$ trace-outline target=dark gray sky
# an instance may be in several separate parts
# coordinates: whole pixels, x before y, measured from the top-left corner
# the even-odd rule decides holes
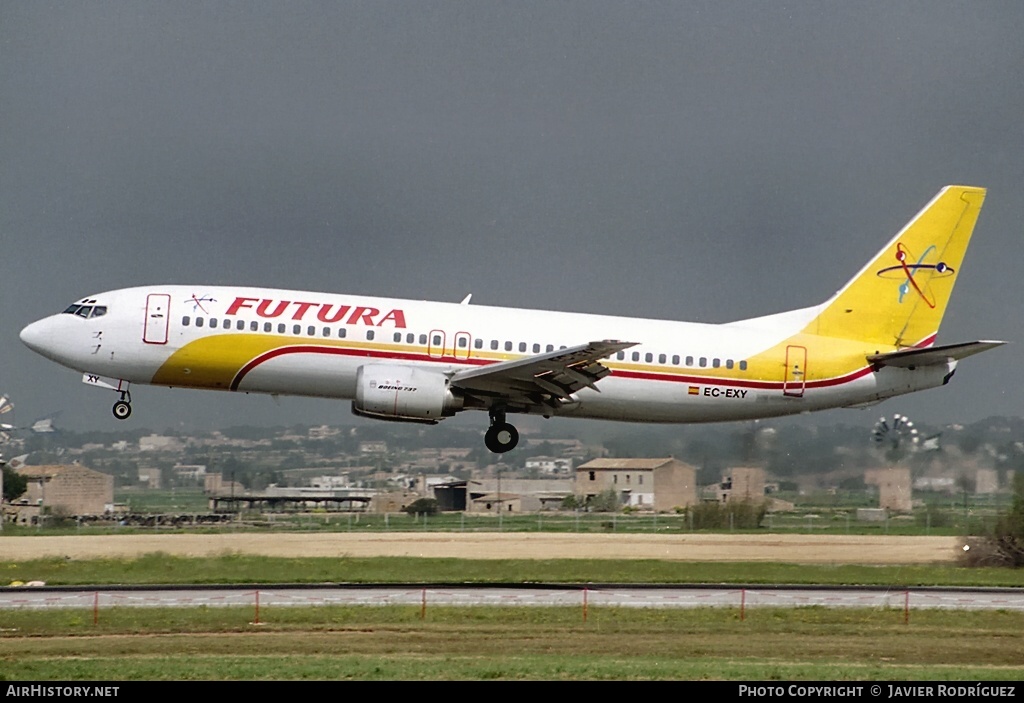
[[[1024,172],[1024,3],[1016,2],[429,2],[0,2],[0,296],[0,390],[13,397],[20,422],[60,410],[59,424],[70,429],[113,429],[112,394],[84,387],[77,376],[33,354],[17,339],[20,327],[90,293],[142,283],[232,283],[455,301],[472,292],[477,303],[718,322],[814,304],[832,294],[946,183],[985,185],[990,191],[938,341],[1005,339],[1017,344],[965,361],[951,386],[886,403],[876,410],[940,424],[1021,413],[1024,358],[1020,321]],[[139,387],[131,426],[154,427],[335,422],[351,417],[346,403]],[[872,424],[880,412],[839,411],[835,421]]]

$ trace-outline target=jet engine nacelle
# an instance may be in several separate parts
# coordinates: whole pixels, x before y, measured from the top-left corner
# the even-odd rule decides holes
[[[411,366],[387,364],[368,364],[360,367],[357,372],[355,399],[352,404],[352,412],[357,415],[387,420],[435,424],[445,417],[451,417],[464,406],[462,397],[452,392],[448,378],[440,373]]]

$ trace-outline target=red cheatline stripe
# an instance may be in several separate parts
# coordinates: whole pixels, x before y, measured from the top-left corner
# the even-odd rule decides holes
[[[263,353],[249,361],[236,373],[229,387],[231,391],[236,391],[247,374],[266,361],[289,354],[304,353],[334,355],[396,361],[407,361],[484,366],[499,362],[483,359],[470,359],[438,358],[419,353],[403,352],[387,352],[376,350],[314,345],[305,344],[280,347]],[[613,370],[611,376],[622,378],[767,390],[781,390],[787,385],[780,381],[762,381],[680,374],[621,370]],[[836,386],[853,381],[867,375],[872,371],[869,365],[834,378],[805,382],[804,388],[823,388]],[[932,335],[916,346],[921,347],[930,346],[936,335]]]
[[[292,345],[277,348],[263,353],[254,358],[244,365],[235,375],[229,387],[233,391],[238,390],[239,385],[247,374],[261,364],[274,358],[290,354],[301,353],[333,355],[402,361],[418,361],[444,363],[453,363],[477,365],[486,365],[493,362],[482,359],[457,360],[453,358],[440,359],[423,354],[407,352],[386,352],[370,349],[348,348],[332,346],[308,345]]]

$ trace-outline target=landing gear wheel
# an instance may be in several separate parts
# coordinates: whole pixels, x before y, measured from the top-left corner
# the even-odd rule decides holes
[[[497,423],[492,425],[487,431],[484,438],[486,447],[493,453],[504,453],[510,451],[517,445],[519,438],[519,433],[513,425],[506,423]]]
[[[132,411],[130,403],[123,400],[119,400],[114,404],[112,409],[114,417],[120,420],[126,419],[130,416]]]

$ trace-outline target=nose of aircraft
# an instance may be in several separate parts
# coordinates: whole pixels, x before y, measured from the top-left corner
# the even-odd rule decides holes
[[[37,353],[45,354],[46,344],[49,337],[48,330],[49,326],[47,318],[31,323],[20,331],[20,338],[24,344]]]

